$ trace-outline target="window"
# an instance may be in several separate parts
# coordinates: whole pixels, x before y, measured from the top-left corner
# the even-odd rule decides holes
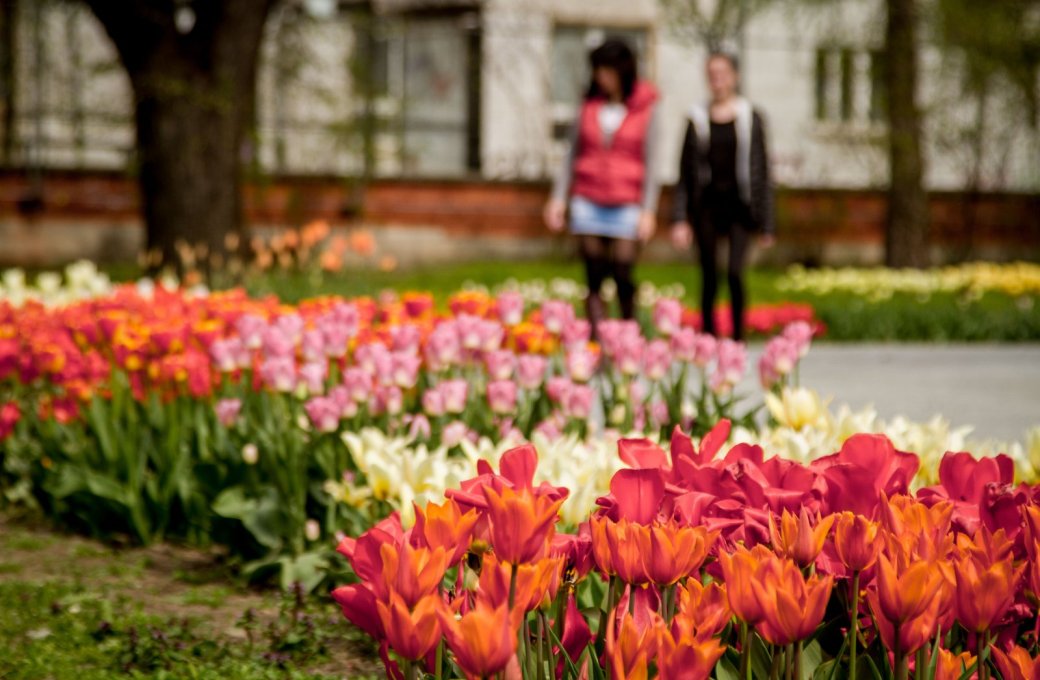
[[[558,25],[553,34],[550,80],[552,108],[552,130],[554,139],[561,140],[566,138],[589,82],[588,57],[589,52],[609,37],[624,39],[636,53],[642,77],[647,74],[648,32],[643,28],[618,28],[598,26]]]
[[[884,114],[884,88],[882,52],[857,49],[846,47],[822,47],[815,52],[815,97],[814,108],[816,120],[823,122],[850,124],[882,121]]]

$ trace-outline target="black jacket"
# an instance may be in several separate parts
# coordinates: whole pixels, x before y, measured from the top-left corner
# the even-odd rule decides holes
[[[704,218],[705,210],[703,196],[711,178],[711,170],[708,163],[706,141],[699,143],[695,126],[691,120],[686,129],[680,162],[679,179],[674,192],[672,216],[673,222],[688,221],[696,228]],[[752,111],[750,150],[748,154],[749,173],[748,190],[750,197],[748,204],[754,230],[770,234],[775,233],[773,205],[773,191],[771,181],[764,120],[758,111]]]

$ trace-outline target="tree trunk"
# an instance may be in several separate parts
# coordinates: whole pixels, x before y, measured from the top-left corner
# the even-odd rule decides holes
[[[17,0],[0,0],[0,165],[12,164],[15,141],[16,72],[15,63],[16,53],[16,40]]]
[[[196,267],[205,273],[222,262],[232,233],[241,235],[243,229],[242,166],[255,105],[257,65],[264,24],[275,0],[212,0],[186,5],[195,9],[194,24],[184,33],[175,24],[175,4],[170,0],[87,0],[115,43],[131,81],[135,102],[138,169],[151,270],[171,264],[180,270]]]
[[[927,235],[928,217],[928,200],[923,184],[924,166],[921,147],[922,119],[916,98],[918,71],[917,28],[918,18],[918,0],[887,0],[885,76],[888,96],[890,183],[886,235],[886,263],[890,266],[926,267],[929,260]]]

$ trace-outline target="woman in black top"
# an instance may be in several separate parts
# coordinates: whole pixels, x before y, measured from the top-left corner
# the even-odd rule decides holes
[[[672,240],[676,247],[686,249],[696,238],[702,273],[701,306],[704,331],[715,335],[714,306],[717,290],[717,243],[720,237],[729,238],[729,259],[727,273],[733,319],[733,338],[743,339],[745,298],[743,271],[753,234],[760,234],[760,244],[767,248],[774,242],[773,202],[763,118],[738,92],[738,72],[736,58],[716,52],[707,61],[707,77],[712,98],[708,105],[696,105],[691,109],[683,146],[673,208]]]

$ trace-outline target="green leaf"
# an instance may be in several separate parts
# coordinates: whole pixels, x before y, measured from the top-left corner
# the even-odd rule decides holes
[[[817,640],[814,640],[807,645],[804,644],[801,655],[801,670],[802,680],[811,680],[816,670],[823,663],[823,654],[821,646]]]

